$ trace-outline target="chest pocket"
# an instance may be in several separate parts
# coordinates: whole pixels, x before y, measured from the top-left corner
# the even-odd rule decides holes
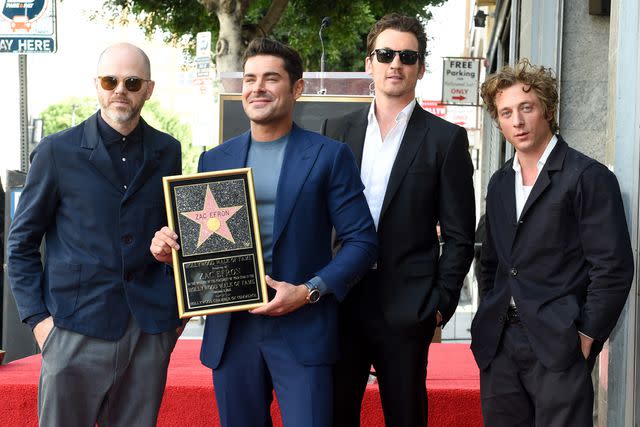
[[[567,236],[572,235],[576,224],[574,217],[573,209],[565,203],[559,202],[540,206],[539,208],[529,212],[528,218],[523,219],[531,226],[535,227],[536,238],[532,245],[541,248],[545,248],[557,250],[561,250],[565,248],[567,241]],[[544,221],[538,221],[537,218],[544,218]]]

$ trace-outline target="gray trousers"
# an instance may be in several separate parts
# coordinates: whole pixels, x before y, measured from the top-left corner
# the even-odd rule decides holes
[[[54,327],[43,344],[41,373],[39,383],[38,404],[39,426],[44,427],[94,427],[96,422],[100,427],[123,426],[155,426],[165,386],[169,359],[177,339],[177,333],[173,330],[160,334],[148,334],[143,332],[132,318],[123,337],[116,341],[107,341],[82,335],[68,330]]]

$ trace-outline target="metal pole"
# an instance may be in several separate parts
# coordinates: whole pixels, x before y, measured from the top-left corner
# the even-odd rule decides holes
[[[322,31],[325,26],[321,26],[319,33],[319,38],[320,38],[322,53],[321,51],[320,70],[320,88],[317,93],[322,95],[326,94],[326,89],[324,85],[325,69],[325,61],[326,63],[324,45],[322,35]]]
[[[321,54],[320,67],[320,88],[316,93],[323,95],[327,93],[327,89],[324,85],[325,72],[326,60],[324,44],[322,34],[323,29],[324,29],[331,25],[331,19],[328,17],[324,17],[321,23],[320,29],[318,34],[320,39],[322,52]]]
[[[18,54],[19,78],[19,108],[20,114],[19,118],[20,122],[20,170],[24,172],[28,172],[29,163],[28,159],[29,155],[29,121],[28,117],[27,74],[27,54]]]
[[[74,103],[73,105],[72,103],[72,126],[75,126],[76,124],[76,111],[79,106],[79,105]]]

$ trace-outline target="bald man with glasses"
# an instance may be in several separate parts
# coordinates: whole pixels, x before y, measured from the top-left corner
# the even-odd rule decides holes
[[[95,82],[100,110],[79,125],[44,138],[31,155],[31,166],[8,238],[8,273],[21,320],[31,326],[42,356],[38,401],[39,426],[84,427],[94,425],[135,426],[155,426],[165,384],[169,358],[181,329],[171,274],[148,253],[148,244],[155,231],[166,224],[161,177],[181,173],[181,144],[172,137],[149,126],[140,116],[143,105],[152,95],[154,87],[147,55],[134,45],[122,43],[108,47],[100,56]],[[39,246],[46,241],[43,265]]]

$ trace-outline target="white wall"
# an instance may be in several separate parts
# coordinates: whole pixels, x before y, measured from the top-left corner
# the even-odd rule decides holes
[[[430,8],[433,14],[433,18],[426,26],[427,40],[427,50],[429,54],[426,59],[426,73],[417,88],[417,96],[425,100],[441,100],[442,92],[442,81],[443,57],[450,57],[463,56],[465,44],[466,25],[465,18],[467,0],[449,0],[441,6]]]

